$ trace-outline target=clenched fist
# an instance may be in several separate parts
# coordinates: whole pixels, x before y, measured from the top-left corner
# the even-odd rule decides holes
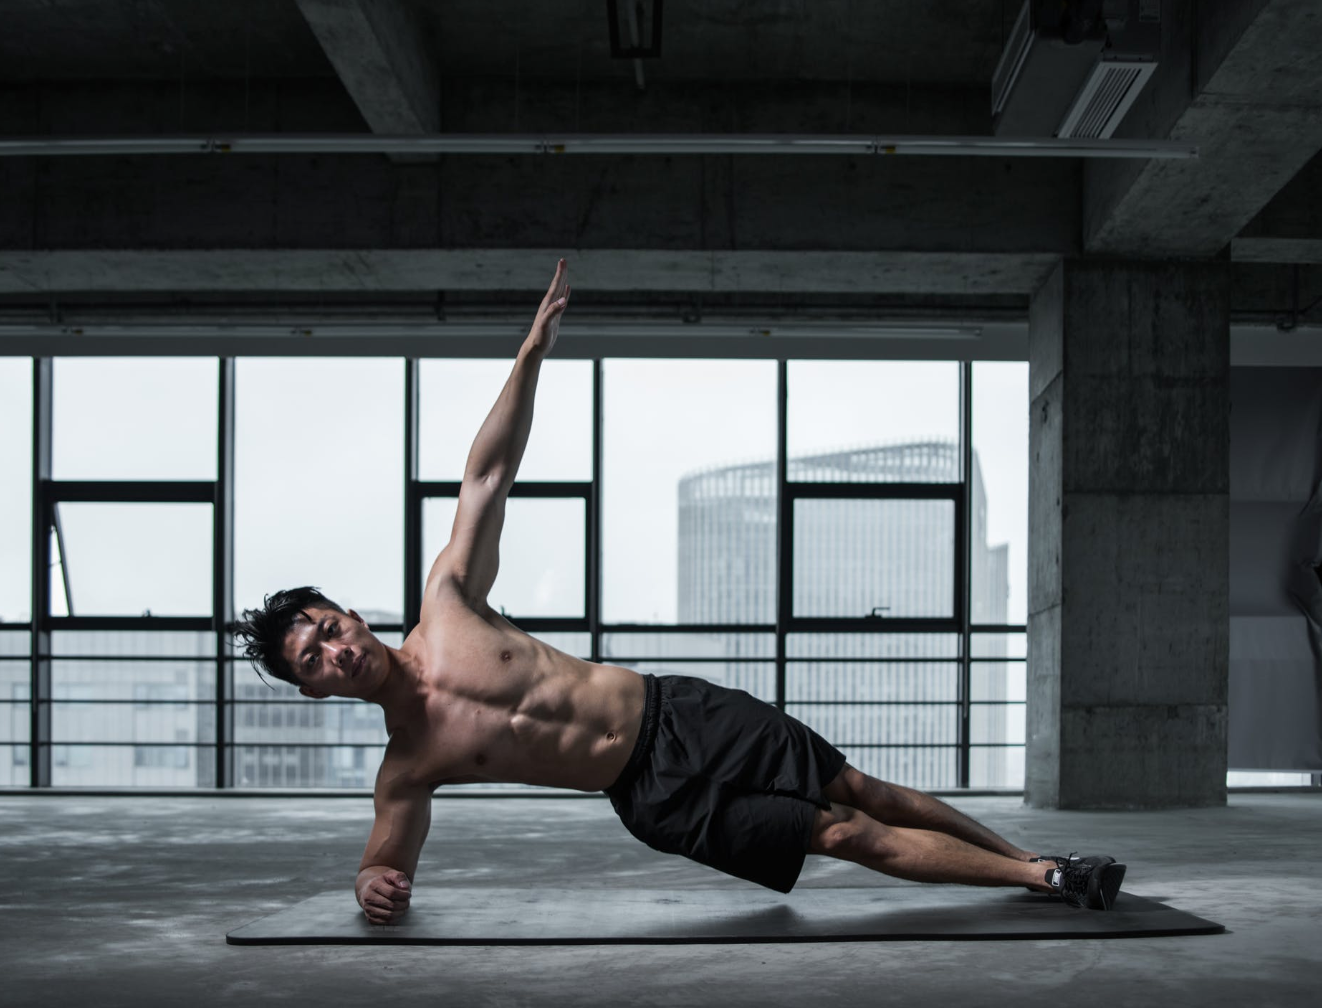
[[[400,919],[408,910],[411,888],[410,880],[404,872],[393,869],[373,877],[359,887],[357,894],[358,900],[368,920],[374,924],[390,924]]]

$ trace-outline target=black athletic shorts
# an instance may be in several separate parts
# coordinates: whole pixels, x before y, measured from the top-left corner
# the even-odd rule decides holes
[[[680,854],[721,871],[787,894],[792,889],[802,868],[817,808],[830,808],[824,790],[845,765],[845,755],[802,723],[743,691],[728,689],[694,677],[645,675],[647,693],[641,728],[631,756],[619,779],[605,792],[629,832],[659,852]]]

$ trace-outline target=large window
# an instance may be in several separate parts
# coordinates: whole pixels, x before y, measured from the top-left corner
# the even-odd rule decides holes
[[[960,441],[960,366],[957,362],[891,361],[794,361],[789,364],[787,444],[791,479],[798,481],[851,482],[956,482],[960,477],[958,445]]]
[[[976,468],[972,479],[973,501],[972,521],[975,542],[987,544],[974,554],[971,581],[974,623],[1027,623],[1028,448],[1028,366],[1026,362],[978,362],[973,365],[972,409],[973,456]]]
[[[492,607],[514,619],[587,621],[588,613],[587,585],[590,491],[593,475],[594,363],[586,360],[546,360],[540,365],[534,421],[517,473],[517,482],[506,505],[500,545],[498,574],[487,598]],[[423,583],[436,556],[449,542],[470,448],[511,374],[511,360],[426,360],[418,362],[418,490],[421,549],[418,580]]]
[[[29,359],[0,358],[0,623],[26,623],[31,617],[32,429],[32,363]]]
[[[315,585],[337,602],[379,622],[399,623],[403,612],[403,424],[404,374],[402,361],[392,359],[240,359],[236,365],[235,454],[235,534],[234,599],[236,610],[261,604],[266,593],[301,585]]]
[[[67,358],[54,361],[54,437],[53,478],[61,480],[215,480],[217,461],[217,360],[209,358]]]
[[[511,360],[472,360],[424,360],[419,362],[420,381],[418,475],[424,481],[462,481],[469,448],[510,375]],[[593,374],[591,361],[550,359],[540,365],[534,425],[517,475],[521,481],[589,481],[592,477]]]
[[[774,620],[776,525],[776,364],[770,361],[632,360],[603,361],[603,618],[606,623],[770,622]]]
[[[650,672],[699,675],[780,705],[840,745],[854,765],[885,778],[926,788],[1019,786],[1023,781],[1026,617],[1027,366],[1021,363],[606,358],[543,362],[532,434],[505,509],[498,573],[487,600],[519,626],[572,655]],[[277,589],[310,583],[361,614],[391,647],[412,628],[429,564],[448,541],[471,444],[510,375],[512,359],[71,358],[0,363],[0,445],[0,782],[109,787],[370,787],[387,740],[379,709],[358,702],[306,699],[286,683],[259,679],[226,639],[226,621]]]

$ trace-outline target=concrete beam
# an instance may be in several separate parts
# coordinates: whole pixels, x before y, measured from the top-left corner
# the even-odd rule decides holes
[[[1238,262],[1273,263],[1322,264],[1322,238],[1288,238],[1255,237],[1232,239],[1230,247],[1232,260]]]
[[[570,258],[576,286],[589,291],[767,292],[978,294],[1031,293],[1044,280],[1059,257],[1052,252],[950,252],[722,251],[630,249],[357,249],[254,249],[183,250],[89,249],[40,251],[0,250],[0,295],[93,292],[192,292],[215,291],[307,292],[543,290],[558,256]]]
[[[168,249],[552,248],[901,252],[1079,255],[1079,161],[1053,158],[842,157],[726,155],[557,157],[445,156],[437,164],[400,167],[376,155],[288,155],[96,158],[0,158],[0,248],[15,250]],[[857,88],[850,99],[842,85],[807,81],[766,87],[736,82],[720,89],[649,82],[648,93],[584,81],[580,116],[573,82],[540,82],[517,93],[505,81],[445,81],[445,129],[463,132],[576,128],[586,132],[814,131],[868,129],[906,131],[904,89]],[[178,86],[159,82],[104,82],[97,85],[0,84],[0,133],[150,132],[178,110]],[[254,86],[249,130],[354,132],[360,116],[337,81],[327,78]],[[984,129],[986,91],[914,89],[915,122],[935,132],[968,133]],[[246,122],[242,88],[199,85],[188,92],[200,118],[221,130]]]
[[[440,131],[440,75],[424,25],[401,0],[296,0],[299,8],[372,132],[384,134],[434,133]],[[391,157],[397,161],[418,161],[418,155]]]
[[[1083,246],[1086,253],[1140,257],[1203,257],[1217,254],[1322,147],[1322,51],[1315,42],[1322,29],[1322,6],[1290,0],[1215,0],[1210,4],[1178,0],[1166,5],[1161,69],[1116,136],[1178,139],[1199,144],[1202,156],[1196,161],[1154,161],[1126,165],[1091,163],[1084,170]]]

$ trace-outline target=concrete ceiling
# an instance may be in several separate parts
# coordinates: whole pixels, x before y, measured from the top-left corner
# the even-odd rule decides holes
[[[1058,256],[1233,257],[1238,318],[1273,319],[1322,294],[1322,70],[1322,5],[1291,0],[1164,0],[1162,64],[1116,136],[1190,140],[1203,150],[1198,161],[829,156],[564,156],[199,155],[0,158],[0,319],[136,297],[142,310],[228,294],[277,309],[306,295],[384,301],[432,296],[486,303],[539,288],[555,254],[579,254],[580,307],[632,295],[640,306],[683,298],[794,310],[794,300],[875,306],[945,315],[1018,316]],[[6,136],[112,134],[519,132],[990,134],[990,78],[1019,5],[1011,0],[670,0],[665,4],[661,57],[642,61],[643,88],[632,60],[610,57],[606,4],[598,0],[232,0],[9,0],[0,37],[0,134]]]
[[[986,87],[1018,7],[1008,0],[665,0],[663,11],[663,58],[649,62],[648,73],[660,80],[845,80]],[[4,33],[0,33],[0,80],[155,79],[328,76],[335,74],[294,0],[6,0]],[[431,52],[450,76],[504,78],[512,76],[633,81],[632,64],[611,58],[606,2],[599,0],[406,0],[398,4],[418,25]],[[336,0],[327,6],[383,6],[374,2],[349,4]]]

